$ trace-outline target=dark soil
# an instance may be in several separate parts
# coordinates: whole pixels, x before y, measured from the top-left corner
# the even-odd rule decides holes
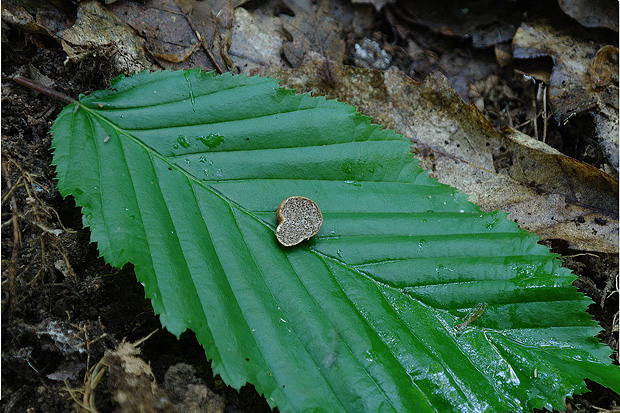
[[[52,88],[74,98],[108,86],[116,73],[109,53],[104,50],[81,61],[64,63],[67,55],[52,37],[26,33],[3,24],[2,85],[2,339],[2,409],[7,412],[51,412],[77,409],[93,369],[106,353],[116,348],[123,339],[134,343],[157,331],[140,346],[141,356],[150,366],[163,395],[174,401],[175,386],[185,386],[188,382],[206,385],[221,408],[228,412],[253,412],[270,411],[266,401],[249,385],[239,392],[226,386],[218,377],[214,377],[203,350],[192,333],[185,333],[178,339],[162,329],[130,266],[120,270],[108,266],[99,256],[95,245],[89,244],[89,229],[82,229],[81,214],[71,198],[63,199],[55,188],[49,129],[64,104],[20,86],[10,79],[18,73],[30,78],[38,75],[31,67],[53,81]],[[532,117],[532,97],[537,90],[514,76],[512,68],[503,69],[496,65],[493,50],[476,50],[460,40],[448,40],[432,33],[419,33],[429,44],[452,51],[451,59],[462,70],[470,65],[472,72],[482,66],[495,76],[491,82],[473,79],[481,84],[470,97],[484,102],[485,114],[497,128],[510,123],[517,125]],[[603,329],[599,338],[614,349],[618,348],[618,292],[615,282],[618,271],[618,258],[614,255],[580,253],[565,249],[560,241],[548,245],[568,258],[564,264],[578,275],[576,286],[595,301],[590,310]],[[549,141],[572,156],[598,166],[601,161],[596,148],[585,149],[590,143],[579,139],[576,131],[549,125]],[[566,407],[571,411],[597,411],[616,408],[620,403],[618,395],[594,383],[589,383],[590,393],[569,400]],[[422,78],[432,69],[439,69],[437,61],[413,61],[397,41],[391,48],[394,64],[413,77]],[[92,389],[99,411],[113,411],[118,405],[113,396],[107,374]],[[376,33],[367,35],[388,46],[394,41],[392,26],[383,15],[377,14]],[[180,363],[192,366],[174,380],[165,374]],[[512,108],[510,120],[497,109],[507,105]],[[457,72],[448,75],[458,80]],[[584,120],[584,128],[592,127]],[[526,127],[522,132],[531,133]]]

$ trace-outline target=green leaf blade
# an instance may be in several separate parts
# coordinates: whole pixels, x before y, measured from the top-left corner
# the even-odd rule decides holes
[[[61,194],[75,197],[103,257],[115,267],[131,262],[163,325],[176,336],[191,328],[224,381],[237,388],[251,381],[272,405],[289,412],[313,408],[329,411],[524,411],[536,407],[560,407],[564,396],[583,389],[583,378],[589,377],[619,390],[618,370],[610,365],[610,350],[591,337],[599,328],[585,311],[590,302],[571,285],[575,277],[548,250],[498,212],[484,214],[462,194],[429,178],[417,165],[406,138],[372,124],[349,105],[280,89],[274,79],[205,73],[195,71],[143,73],[116,81],[110,91],[99,91],[64,109],[54,125],[54,156]],[[285,249],[275,241],[275,210],[282,200],[293,195],[307,196],[319,204],[326,223],[314,239],[300,246]]]

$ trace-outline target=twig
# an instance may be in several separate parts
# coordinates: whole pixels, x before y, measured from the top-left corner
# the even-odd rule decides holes
[[[41,264],[39,269],[33,279],[26,284],[27,287],[30,287],[36,283],[41,275],[43,274],[46,268],[45,249],[45,243],[44,238],[42,235],[40,238],[39,236],[40,248],[40,256]]]
[[[24,77],[20,75],[16,75],[13,79],[16,83],[18,83],[31,89],[44,94],[48,96],[62,101],[68,104],[73,103],[77,103],[76,100],[62,93],[49,88],[38,83],[30,79]]]
[[[513,121],[511,112],[508,103],[506,103],[505,106],[505,110],[507,114],[509,125],[512,128],[514,128],[514,123]]]
[[[531,123],[532,121],[532,119],[529,119],[515,126],[514,127],[513,129],[519,130],[521,128]]]
[[[62,233],[63,233],[63,230],[50,228],[48,227],[44,224],[40,222],[36,221],[32,221],[30,222],[25,222],[28,224],[33,227],[35,227],[45,232],[53,235],[57,237],[58,236]],[[25,219],[26,217],[22,215],[21,214],[20,218]]]
[[[194,32],[197,38],[201,44],[203,48],[214,65],[219,74],[221,74],[225,72],[219,64],[212,52],[210,48],[206,43],[206,42],[200,34],[189,15],[182,7],[177,4],[177,6]],[[214,26],[214,32],[217,30]]]

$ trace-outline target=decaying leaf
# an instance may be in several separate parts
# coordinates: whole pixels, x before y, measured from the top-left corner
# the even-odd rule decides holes
[[[45,2],[21,2],[28,7],[23,7],[17,2],[9,2],[3,9],[2,16],[26,30],[36,32],[45,32],[58,40],[67,54],[67,60],[79,60],[94,53],[100,53],[103,48],[110,48],[109,52],[114,58],[115,63],[119,71],[128,73],[140,71],[152,67],[145,54],[143,46],[145,42],[97,0],[86,0],[78,3],[75,20],[70,17],[71,13],[63,8],[55,8],[56,4]]]
[[[607,101],[617,94],[617,87],[613,88],[612,84],[601,85],[600,81],[594,85],[589,73],[598,49],[602,46],[581,40],[570,30],[555,29],[548,21],[538,21],[531,23],[525,23],[518,29],[513,42],[513,53],[515,58],[522,59],[532,59],[547,56],[553,58],[554,68],[550,85],[550,102],[554,109],[554,117],[562,123],[575,114],[596,108],[598,101]]]
[[[231,43],[231,38],[232,28],[234,21],[234,0],[220,0],[202,1],[184,0],[183,10],[188,19],[203,48],[206,49],[207,53],[218,71],[237,71],[228,54]]]
[[[547,198],[543,203],[540,198],[515,202],[504,210],[515,216],[529,216],[533,219],[530,228],[540,236],[547,239],[568,239],[569,244],[579,249],[614,253],[617,249],[618,227],[616,211],[618,182],[597,168],[564,155],[545,144],[527,135],[521,133],[509,127],[502,128],[503,134],[514,142],[506,144],[507,152],[528,156],[517,164],[510,165],[507,171],[513,178],[523,182],[533,175],[537,180],[531,183],[533,190],[548,189]],[[606,199],[597,203],[597,198],[604,194]],[[570,199],[570,194],[578,195]],[[551,211],[547,212],[548,207],[552,207]],[[524,148],[532,148],[525,152]]]
[[[613,132],[617,130],[618,116],[618,49],[613,46],[604,46],[580,39],[574,32],[568,29],[558,30],[545,20],[523,25],[518,30],[513,42],[515,58],[530,59],[546,56],[553,58],[554,65],[549,88],[549,101],[553,109],[554,117],[558,122],[565,123],[573,116],[579,113],[588,112],[593,115],[600,144],[610,164],[618,171],[618,134]]]
[[[286,58],[293,67],[298,67],[307,53],[311,51],[318,53],[333,61],[342,62],[344,57],[345,45],[342,35],[342,25],[329,12],[329,1],[322,0],[317,7],[308,2],[303,7],[293,3],[289,4],[296,16],[291,16],[283,14],[279,16],[283,27],[292,38],[291,40],[283,43],[283,51]]]
[[[163,68],[198,67],[227,71],[235,69],[228,56],[233,19],[233,4],[228,1],[205,1],[195,2],[168,0],[154,0],[147,3],[141,2],[118,2],[109,6],[110,10],[120,19],[135,29],[137,33],[145,38],[147,50]]]
[[[516,3],[511,1],[479,2],[456,2],[449,0],[438,0],[431,2],[401,3],[398,14],[400,19],[418,25],[424,26],[442,35],[467,39],[471,38],[472,45],[477,48],[482,48],[505,42],[510,41],[515,33],[519,19],[519,14],[516,8]]]
[[[565,13],[576,20],[585,27],[603,27],[618,31],[618,2],[606,0],[558,0],[558,4]]]
[[[618,156],[619,150],[619,141],[618,143],[619,133],[618,127],[619,119],[619,115],[617,110],[612,107],[605,106],[592,114],[595,122],[595,132],[599,142],[599,144],[610,163],[616,170],[617,174],[619,162]]]
[[[597,101],[598,106],[598,110],[592,111],[595,123],[596,132],[600,145],[611,164],[617,171],[619,164],[618,156],[619,152],[619,146],[618,141],[619,135],[618,126],[619,122],[618,101],[618,58],[619,52],[617,47],[613,46],[605,46],[598,50],[591,65],[588,70],[588,74],[594,87],[598,90],[606,90],[610,92],[616,91],[616,93],[604,101]]]
[[[70,59],[78,58],[85,52],[91,54],[96,47],[107,46],[114,46],[118,52],[114,54],[118,66],[124,71],[131,72],[139,71],[152,67],[144,52],[142,39],[136,36],[133,31],[121,22],[96,0],[88,0],[79,3],[77,19],[72,27],[57,34],[62,40],[62,45]]]
[[[59,3],[43,2],[32,0],[7,0],[2,3],[2,21],[10,24],[28,33],[47,34],[57,39],[56,32],[64,30],[70,27],[74,22],[75,9],[69,12],[65,12]],[[5,28],[3,25],[3,37],[5,33]]]
[[[235,10],[235,23],[232,29],[232,40],[229,52],[232,59],[241,72],[249,72],[251,69],[262,66],[282,66],[284,63],[281,57],[281,52],[283,40],[283,30],[281,22],[278,17],[269,17],[262,14],[249,13],[246,9],[240,7]]]
[[[523,228],[533,231],[543,238],[565,239],[572,248],[595,251],[616,252],[618,248],[618,236],[617,181],[601,171],[562,155],[528,145],[497,132],[474,106],[465,104],[442,74],[432,73],[423,83],[416,83],[396,69],[383,72],[349,67],[326,62],[321,56],[314,55],[296,70],[264,69],[262,73],[282,79],[287,86],[345,101],[359,107],[362,113],[371,116],[378,122],[403,133],[411,139],[422,166],[442,182],[456,187],[470,195],[470,200],[480,205],[486,211],[502,209]],[[331,83],[324,79],[339,79]]]

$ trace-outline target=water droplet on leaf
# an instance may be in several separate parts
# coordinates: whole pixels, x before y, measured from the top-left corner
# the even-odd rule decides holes
[[[212,149],[216,147],[221,144],[224,140],[224,137],[220,135],[216,134],[209,134],[209,135],[197,137],[196,140],[200,141],[201,142],[205,145]]]
[[[177,142],[184,148],[189,148],[191,145],[185,136],[181,135],[179,135],[177,139]]]

